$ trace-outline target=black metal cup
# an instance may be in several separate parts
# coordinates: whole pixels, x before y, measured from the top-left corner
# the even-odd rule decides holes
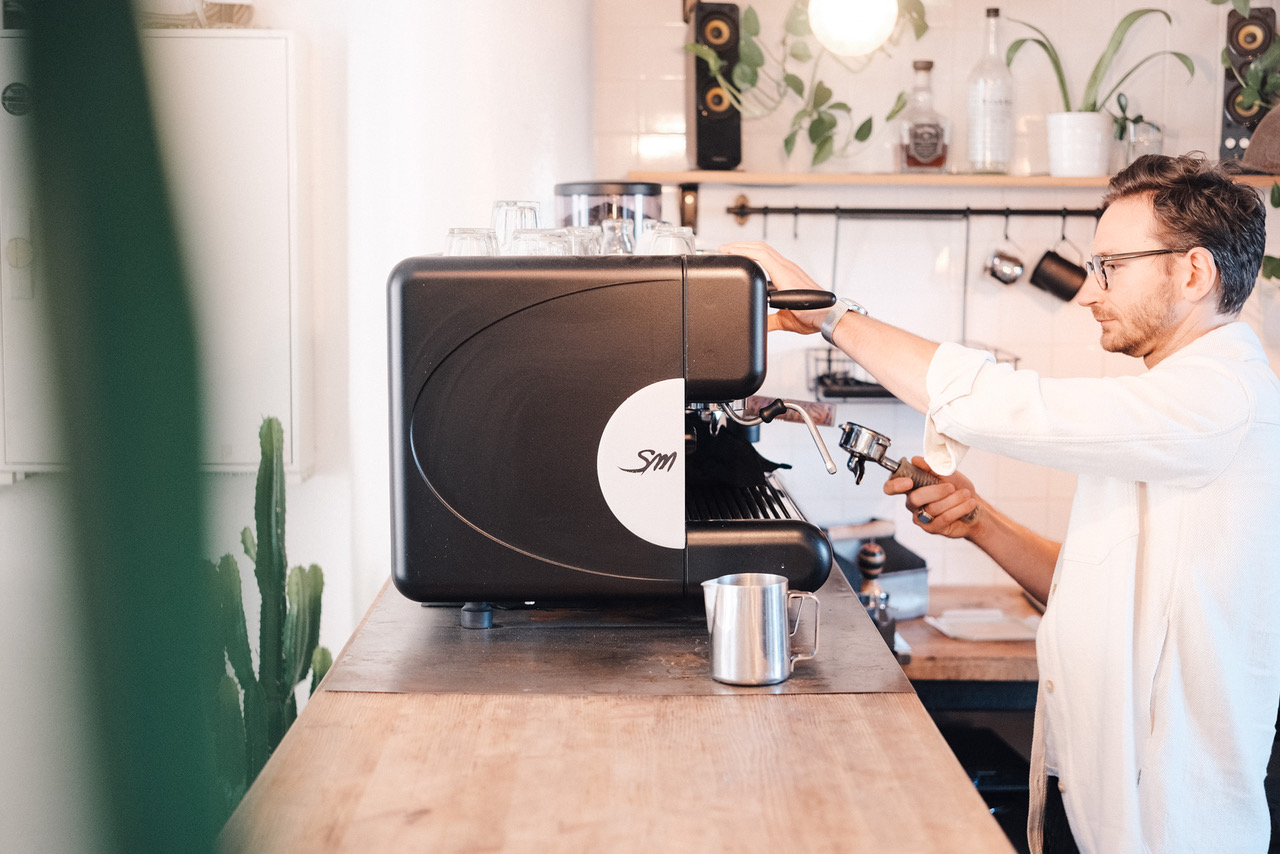
[[[1062,256],[1053,250],[1048,250],[1037,264],[1030,276],[1031,283],[1065,301],[1072,301],[1084,283],[1087,273],[1084,268]]]

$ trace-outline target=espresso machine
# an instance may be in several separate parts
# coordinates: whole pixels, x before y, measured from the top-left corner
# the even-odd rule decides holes
[[[826,580],[832,564],[831,546],[821,530],[804,519],[752,442],[752,431],[785,409],[808,419],[794,402],[776,401],[762,413],[746,413],[740,403],[759,389],[766,373],[766,311],[772,307],[820,308],[835,301],[828,291],[772,291],[765,271],[751,259],[722,255],[561,257],[421,257],[403,261],[389,280],[390,407],[394,585],[408,598],[420,602],[567,602],[701,597],[700,582],[733,572],[754,571],[782,574],[794,589],[813,591]],[[822,448],[830,472],[837,470]]]

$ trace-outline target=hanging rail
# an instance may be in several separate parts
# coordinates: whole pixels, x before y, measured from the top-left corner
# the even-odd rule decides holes
[[[739,195],[732,206],[726,208],[726,213],[733,215],[739,225],[744,225],[751,215],[772,215],[797,217],[803,215],[834,216],[838,219],[966,219],[976,216],[1023,217],[1086,217],[1097,219],[1102,215],[1102,209],[1044,208],[923,208],[919,207],[905,208],[879,207],[875,208],[815,207],[783,206],[750,206],[745,195]]]

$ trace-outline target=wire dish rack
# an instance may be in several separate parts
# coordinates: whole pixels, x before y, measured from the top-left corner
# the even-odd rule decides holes
[[[859,364],[841,351],[834,347],[809,349],[806,360],[808,385],[819,400],[837,400],[861,398],[886,398],[894,396]],[[1016,370],[1021,358],[1008,351],[975,341],[965,341],[964,346],[990,351],[999,363],[1009,364]]]

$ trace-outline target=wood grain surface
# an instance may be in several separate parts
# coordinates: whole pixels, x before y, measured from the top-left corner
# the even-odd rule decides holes
[[[848,694],[634,697],[355,693],[322,690],[312,699],[224,831],[229,848],[259,852],[837,852],[1007,852],[1011,847],[918,701],[912,694]]]
[[[966,641],[949,638],[921,619],[899,622],[898,631],[911,647],[911,662],[902,668],[910,680],[1022,681],[1035,682],[1038,677],[1034,641]],[[1021,618],[1037,613],[1018,587],[1006,585],[969,586],[930,586],[929,613],[936,616],[948,609],[975,608],[1000,608],[1005,614]]]

